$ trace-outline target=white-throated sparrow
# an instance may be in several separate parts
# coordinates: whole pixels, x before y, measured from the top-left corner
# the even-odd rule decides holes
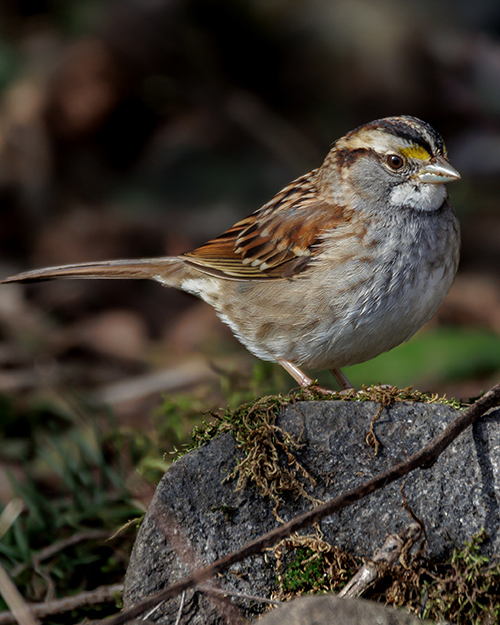
[[[257,358],[280,363],[302,387],[312,382],[299,368],[330,369],[344,389],[351,386],[339,368],[371,359],[409,339],[436,311],[450,287],[458,266],[460,242],[459,226],[443,184],[461,178],[457,171],[449,164],[442,139],[429,125],[414,117],[402,116],[377,120],[354,130],[336,142],[321,166],[288,185],[267,204],[219,236],[191,252],[176,257],[98,262],[34,270],[8,278],[3,282],[24,282],[60,278],[149,278],[194,294],[212,305],[221,319],[229,325],[237,337]]]

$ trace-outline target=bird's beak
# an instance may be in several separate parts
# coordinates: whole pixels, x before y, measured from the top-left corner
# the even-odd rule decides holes
[[[460,179],[461,177],[457,170],[452,167],[445,158],[439,156],[432,159],[432,162],[427,164],[418,172],[417,176],[419,180],[425,183],[440,184],[454,181]]]

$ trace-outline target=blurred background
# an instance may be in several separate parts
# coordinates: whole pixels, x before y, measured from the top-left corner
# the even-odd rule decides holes
[[[320,164],[333,141],[350,129],[378,117],[405,113],[428,120],[445,137],[452,164],[463,174],[461,182],[448,186],[463,229],[463,253],[457,281],[438,314],[409,344],[346,372],[356,385],[385,382],[467,399],[492,386],[500,370],[500,7],[494,2],[355,0],[235,0],[3,1],[0,5],[0,275],[41,266],[112,258],[172,255],[194,248],[262,205],[293,178]],[[208,306],[188,295],[142,281],[62,281],[29,286],[3,285],[0,292],[0,392],[10,398],[77,396],[99,406],[109,406],[126,425],[141,423],[160,404],[162,392],[217,393],[222,385],[252,389],[254,395],[295,385],[278,367],[261,365],[235,341]],[[329,375],[319,374],[321,383],[336,387]]]
[[[444,137],[452,164],[462,173],[462,181],[448,186],[464,232],[462,259],[457,280],[436,317],[407,344],[375,360],[344,371],[356,385],[383,382],[468,399],[498,382],[500,367],[500,5],[492,0],[425,0],[401,2],[389,0],[2,0],[0,7],[0,276],[40,266],[106,259],[172,255],[194,248],[259,207],[291,180],[321,163],[333,141],[355,127],[378,117],[408,113],[430,122]],[[237,343],[208,306],[190,296],[143,281],[61,281],[28,286],[0,286],[0,501],[9,501],[13,486],[21,493],[28,467],[40,493],[60,490],[65,479],[62,464],[82,455],[81,440],[109,467],[126,448],[133,471],[127,473],[127,489],[137,500],[148,501],[152,486],[170,460],[162,454],[183,442],[202,411],[293,387],[295,383],[276,366],[259,363]],[[320,382],[335,389],[333,378],[321,373]]]

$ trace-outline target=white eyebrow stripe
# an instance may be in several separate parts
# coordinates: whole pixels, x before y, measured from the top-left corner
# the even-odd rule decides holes
[[[380,154],[385,155],[389,153],[399,152],[402,150],[412,150],[425,152],[427,155],[426,159],[431,157],[427,149],[411,141],[383,131],[378,129],[368,129],[346,139],[342,139],[336,144],[340,147],[344,147],[350,149],[364,149],[369,148]]]

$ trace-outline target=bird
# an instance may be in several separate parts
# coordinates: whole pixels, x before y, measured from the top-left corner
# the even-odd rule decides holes
[[[458,171],[450,164],[442,137],[427,123],[410,115],[381,118],[356,128],[335,142],[321,165],[287,185],[266,204],[202,246],[178,256],[132,260],[110,260],[36,269],[5,278],[2,283],[18,282],[23,283],[61,278],[114,278],[149,279],[193,294],[211,305],[243,345],[258,358],[280,364],[302,388],[314,382],[302,369],[330,370],[343,390],[353,388],[341,368],[369,360],[403,343],[434,315],[452,284],[458,266],[460,250],[460,228],[444,184],[460,179]]]

